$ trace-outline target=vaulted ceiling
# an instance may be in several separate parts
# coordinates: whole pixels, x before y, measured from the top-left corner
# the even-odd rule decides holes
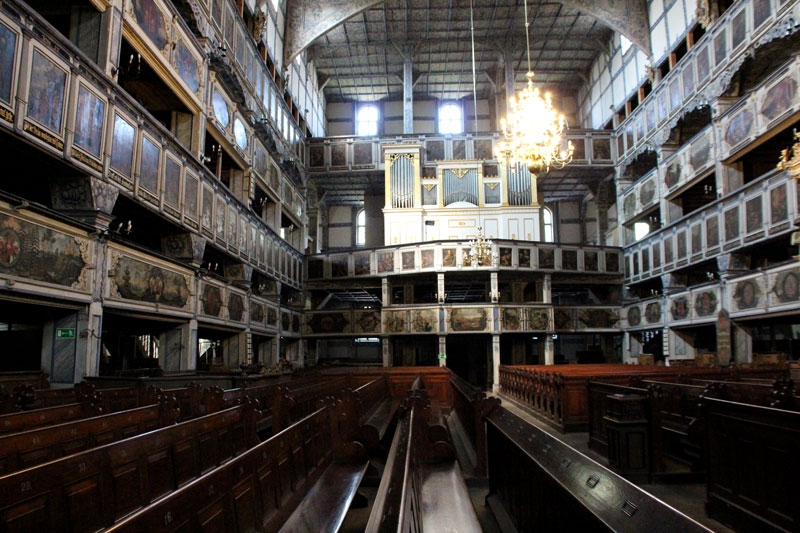
[[[477,95],[485,97],[502,90],[504,83],[504,64],[508,61],[513,67],[517,89],[523,86],[527,69],[524,0],[357,0],[343,1],[293,0],[289,3],[285,57],[287,62],[306,49],[318,73],[327,101],[368,101],[403,97],[404,65],[410,64],[415,98],[457,99],[472,95],[474,78]],[[574,94],[585,82],[590,68],[598,55],[607,51],[612,31],[619,31],[643,49],[649,50],[649,36],[645,0],[601,0],[596,2],[527,0],[527,13],[530,24],[530,59],[537,84],[561,94]],[[473,36],[475,74],[473,78]]]

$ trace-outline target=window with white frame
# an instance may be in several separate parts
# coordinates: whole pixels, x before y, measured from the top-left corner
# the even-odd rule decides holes
[[[365,245],[366,229],[366,221],[365,210],[361,209],[357,214],[356,219],[356,246],[362,247]]]
[[[458,134],[463,133],[463,112],[461,107],[454,103],[448,103],[443,105],[439,109],[439,133],[446,134]]]
[[[543,232],[543,242],[554,242],[554,236],[553,215],[551,210],[543,206],[542,210]]]
[[[356,121],[356,134],[360,136],[373,136],[378,134],[378,120],[379,116],[378,109],[375,105],[364,105],[358,109]]]

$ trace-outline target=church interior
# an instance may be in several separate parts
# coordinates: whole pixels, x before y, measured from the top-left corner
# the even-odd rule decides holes
[[[11,531],[576,531],[800,531],[800,515],[789,486],[800,474],[800,223],[800,0],[342,0],[0,0],[0,316],[0,493],[0,529]]]

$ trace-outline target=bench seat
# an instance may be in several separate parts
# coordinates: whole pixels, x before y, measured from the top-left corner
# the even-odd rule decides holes
[[[482,528],[475,512],[464,478],[456,461],[439,464],[426,464],[421,466],[420,471],[422,479],[421,490],[421,505],[422,525],[424,531],[456,531],[460,533],[481,532]]]
[[[281,533],[302,533],[315,531],[324,532],[338,531],[342,524],[368,466],[366,460],[362,463],[348,464],[330,463],[299,505],[281,528]]]
[[[379,402],[375,407],[362,418],[360,433],[361,441],[368,450],[373,450],[379,448],[380,444],[393,420],[401,402],[400,398],[387,397]]]

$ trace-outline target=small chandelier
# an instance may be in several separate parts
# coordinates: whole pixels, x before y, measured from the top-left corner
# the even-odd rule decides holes
[[[481,266],[491,266],[498,261],[498,255],[494,248],[493,242],[489,239],[485,239],[483,232],[482,227],[478,226],[478,233],[476,239],[470,241],[468,256],[470,265],[474,267]]]
[[[528,71],[527,76],[528,80],[526,88],[515,96],[510,98],[508,118],[500,120],[504,138],[496,143],[495,156],[502,165],[517,161],[524,162],[532,175],[549,172],[550,167],[561,168],[572,161],[573,147],[571,141],[567,141],[565,149],[562,149],[562,134],[566,126],[565,117],[553,108],[550,93],[540,94],[539,89],[533,86],[533,73],[530,60],[529,25],[527,11],[527,0],[524,0]]]

